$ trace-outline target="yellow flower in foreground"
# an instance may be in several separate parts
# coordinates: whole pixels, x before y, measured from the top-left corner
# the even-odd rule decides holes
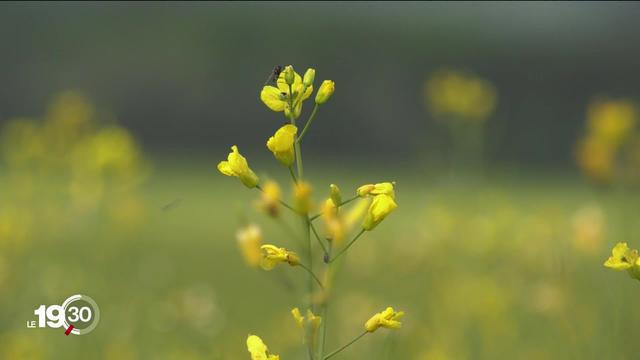
[[[277,160],[286,166],[291,166],[294,160],[294,148],[295,138],[297,134],[297,127],[291,124],[287,124],[277,130],[274,136],[270,137],[267,142],[267,148],[272,151]]]
[[[238,230],[236,234],[236,238],[242,255],[246,263],[250,266],[256,266],[260,265],[262,258],[261,246],[262,240],[262,234],[260,228],[253,224],[251,224]]]
[[[305,86],[300,75],[294,72],[294,79],[291,87],[285,82],[285,76],[286,70],[280,73],[275,86],[268,85],[263,87],[260,97],[264,104],[272,110],[276,112],[280,112],[284,111],[287,118],[291,118],[291,109],[289,99],[292,99],[295,106],[293,113],[294,118],[299,117],[303,101],[309,98],[313,91],[313,86]]]
[[[296,252],[286,250],[285,248],[280,248],[269,244],[260,246],[263,251],[261,263],[261,267],[265,270],[270,270],[274,268],[278,263],[287,263],[292,266],[300,265],[300,259]]]
[[[335,84],[333,81],[329,80],[324,80],[319,89],[316,95],[315,102],[319,105],[326,103],[333,94],[335,90]]]
[[[228,156],[228,160],[220,162],[217,167],[220,172],[225,175],[238,177],[243,184],[249,188],[255,188],[259,181],[257,176],[249,167],[246,159],[240,154],[236,145],[231,147],[232,151]]]
[[[626,243],[618,243],[612,250],[612,255],[605,261],[604,266],[619,271],[627,271],[631,277],[640,280],[640,260],[638,250],[630,249]]]
[[[247,339],[247,348],[251,356],[251,360],[279,360],[279,355],[268,354],[268,349],[262,340],[262,339],[255,335],[249,335]]]
[[[377,226],[382,220],[397,208],[397,205],[394,200],[393,197],[385,194],[381,194],[374,197],[373,201],[369,207],[368,212],[363,223],[363,228],[366,230],[371,230]]]
[[[405,313],[401,311],[397,312],[391,307],[387,307],[385,310],[372,316],[365,324],[366,331],[371,333],[375,331],[380,327],[392,329],[396,329],[400,328],[402,324],[399,320]]]
[[[371,184],[367,184],[359,187],[356,191],[358,196],[363,197],[369,195],[373,195],[373,196],[382,194],[390,196],[395,200],[395,193],[394,188],[395,182],[382,182],[384,183]]]
[[[618,243],[612,250],[612,256],[609,257],[604,264],[605,267],[611,268],[615,270],[627,270],[636,264],[636,260],[638,259],[638,251],[630,249],[626,243]]]
[[[297,211],[303,214],[307,213],[311,211],[312,205],[311,194],[312,190],[311,186],[307,183],[303,181],[298,181],[294,186],[294,193],[295,207]]]
[[[262,186],[261,200],[260,205],[269,215],[275,217],[279,215],[280,209],[281,194],[281,190],[279,186],[275,181],[270,180],[265,182]]]

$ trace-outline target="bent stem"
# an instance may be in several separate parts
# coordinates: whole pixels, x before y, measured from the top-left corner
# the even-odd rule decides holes
[[[340,251],[336,256],[329,260],[329,263],[332,263],[348,250],[359,238],[359,237],[367,230],[363,229],[354,237],[354,239],[349,242],[347,246]]]
[[[312,271],[311,269],[304,265],[305,264],[300,263],[299,266],[308,272],[310,275],[320,287],[320,288],[324,290],[324,287],[320,280],[317,277]]]
[[[361,334],[345,345],[329,354],[325,357],[324,358],[323,360],[326,360],[334,356],[353,344],[359,340],[367,334],[369,333],[366,331]]]

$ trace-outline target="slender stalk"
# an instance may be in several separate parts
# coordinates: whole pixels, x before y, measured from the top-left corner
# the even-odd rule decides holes
[[[315,118],[315,116],[319,108],[319,104],[315,104],[314,108],[302,131],[301,133],[296,140],[296,143],[301,143],[304,136],[310,127],[313,122]]]
[[[329,255],[327,249],[322,241],[319,236],[316,230],[314,225],[309,221],[309,223],[310,227],[314,234],[323,251],[325,256]]]
[[[357,195],[347,200],[340,203],[337,208],[339,209],[340,207],[349,203],[359,198],[359,196]],[[313,221],[322,216],[322,214],[320,213],[310,217],[310,221]]]
[[[322,340],[319,347],[319,354],[318,359],[323,359],[326,343],[327,331],[328,311],[329,299],[330,293],[326,291],[322,307]],[[326,263],[326,280],[329,284],[330,289],[331,277],[331,264]],[[333,247],[333,243],[329,241],[329,246],[326,258],[330,258],[332,251]]]
[[[293,170],[292,166],[288,166],[289,172],[295,184],[296,183],[297,185],[297,178]]]
[[[300,262],[299,266],[308,272],[310,275],[320,287],[321,288],[324,290],[324,287],[320,280],[317,277],[312,271],[310,268],[305,265],[301,263]]]
[[[323,360],[326,360],[334,356],[342,351],[354,343],[359,340],[363,337],[369,333],[366,331],[361,334],[345,345],[329,354],[325,357],[324,358]]]
[[[365,229],[362,229],[354,238],[354,239],[349,242],[347,246],[340,251],[336,256],[329,260],[329,263],[332,263],[348,250],[359,238],[365,231]]]

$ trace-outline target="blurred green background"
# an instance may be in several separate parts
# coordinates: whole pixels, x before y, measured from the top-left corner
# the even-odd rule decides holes
[[[0,148],[0,359],[249,359],[245,344],[247,333],[257,333],[282,360],[304,358],[300,334],[288,311],[303,304],[300,294],[305,273],[284,267],[269,273],[245,265],[234,234],[246,220],[261,225],[266,241],[296,249],[285,231],[254,206],[259,194],[218,173],[216,165],[236,143],[260,177],[278,180],[290,202],[288,174],[265,148],[265,141],[286,120],[263,105],[258,95],[274,64],[293,64],[300,73],[309,66],[317,69],[316,85],[325,78],[336,81],[336,93],[322,109],[304,143],[305,172],[318,203],[328,195],[328,184],[337,183],[347,195],[363,184],[394,180],[397,184],[398,210],[354,246],[344,261],[327,319],[329,351],[355,337],[370,316],[390,305],[407,312],[401,331],[379,330],[334,359],[634,359],[640,348],[634,338],[638,286],[629,277],[602,267],[614,243],[624,241],[637,248],[640,236],[639,209],[640,137],[636,104],[640,50],[634,46],[640,27],[640,5],[633,3],[278,3],[12,3],[0,5]],[[39,304],[58,304],[76,292],[95,298],[101,309],[101,324],[90,335],[65,337],[62,330],[25,328]],[[283,220],[294,229],[298,221],[285,212]],[[298,286],[293,292],[283,285],[282,278]],[[305,104],[303,120],[312,106]]]

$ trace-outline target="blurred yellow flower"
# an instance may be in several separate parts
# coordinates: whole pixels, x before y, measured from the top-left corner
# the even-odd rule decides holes
[[[271,270],[279,263],[287,263],[292,266],[300,265],[300,259],[297,253],[288,250],[284,248],[280,248],[270,244],[266,244],[261,246],[262,251],[261,267],[265,270]]]
[[[330,198],[325,201],[323,205],[321,214],[325,227],[325,229],[329,239],[333,242],[334,246],[339,246],[344,239],[346,234],[346,230],[342,218],[338,214],[338,209],[333,200]]]
[[[451,117],[461,120],[465,120],[482,121],[489,117],[495,110],[497,102],[497,93],[493,85],[486,80],[474,75],[448,69],[436,71],[427,82],[425,90],[429,110],[436,118]]]
[[[380,195],[382,194],[387,195],[395,199],[395,193],[394,188],[395,182],[385,182],[381,183],[362,185],[356,191],[358,196],[363,197],[370,195]]]
[[[247,338],[247,348],[251,356],[251,360],[279,360],[279,355],[269,354],[267,346],[264,343],[261,338],[255,335],[249,335]]]
[[[632,132],[636,124],[637,112],[635,105],[632,101],[624,99],[618,100],[596,100],[589,105],[587,115],[587,130],[590,135],[614,147],[622,143]]]
[[[305,86],[300,75],[294,71],[294,77],[292,85],[288,85],[285,79],[286,70],[280,73],[275,86],[268,85],[263,87],[260,97],[264,104],[272,110],[276,112],[280,112],[284,111],[287,118],[293,117],[298,118],[301,112],[302,105],[303,101],[309,98],[313,91],[313,86]],[[292,112],[290,106],[290,98],[294,105],[294,111]]]
[[[294,195],[295,207],[298,212],[302,214],[305,214],[311,211],[313,206],[311,196],[312,191],[312,187],[305,181],[300,180],[294,184]]]
[[[282,197],[281,190],[279,186],[276,182],[272,180],[267,180],[262,187],[260,207],[264,209],[269,215],[275,217],[279,215],[281,206],[280,202]]]
[[[608,184],[614,179],[615,171],[615,149],[594,137],[587,137],[578,144],[577,151],[577,163],[582,170],[592,181],[603,184]]]
[[[272,151],[277,160],[286,166],[291,166],[294,160],[294,148],[295,138],[297,134],[297,127],[291,124],[287,124],[278,129],[275,134],[268,139],[267,144],[267,148]]]
[[[397,312],[391,307],[387,307],[385,310],[372,316],[364,325],[366,331],[371,333],[375,331],[380,327],[392,329],[396,329],[400,328],[402,324],[399,320],[405,313],[401,311]]]
[[[320,316],[316,316],[312,311],[308,309],[306,313],[306,316],[302,316],[300,311],[297,307],[293,309],[292,308],[291,313],[295,321],[299,327],[305,330],[313,343],[316,337],[318,329],[319,329],[322,322],[322,318]]]
[[[335,90],[335,84],[333,81],[329,80],[324,80],[321,85],[316,95],[316,96],[315,100],[316,104],[321,105],[327,102],[333,94]]]
[[[262,253],[261,249],[262,241],[262,233],[259,227],[253,223],[239,229],[236,234],[236,238],[242,255],[247,265],[255,267],[260,266],[262,259]]]
[[[240,154],[236,145],[231,147],[232,151],[228,156],[228,160],[220,162],[217,167],[220,172],[225,175],[238,177],[244,185],[250,188],[255,188],[259,181],[257,176],[249,167],[246,159]]]
[[[589,254],[594,254],[598,252],[604,239],[605,225],[605,215],[601,207],[595,205],[591,205],[580,208],[572,217],[573,235],[573,245],[576,250]]]
[[[384,194],[374,196],[373,201],[369,207],[367,215],[364,220],[363,225],[364,229],[369,231],[374,228],[392,212],[398,207],[394,200],[392,196]]]

